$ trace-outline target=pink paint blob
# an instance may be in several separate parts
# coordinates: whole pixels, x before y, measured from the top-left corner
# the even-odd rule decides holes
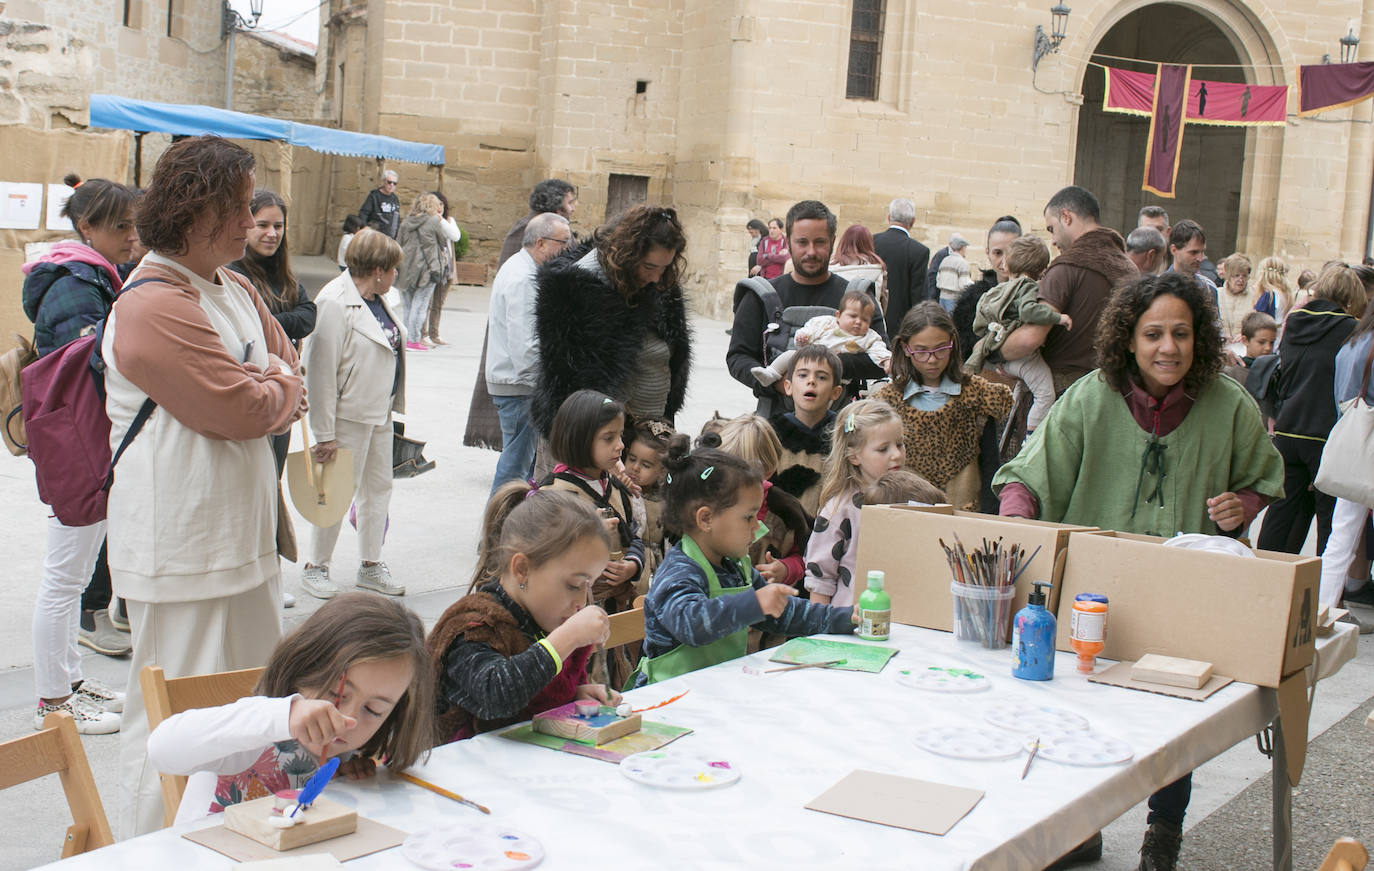
[[[724,761],[715,761],[708,763],[710,767],[721,769],[730,769],[731,767],[729,763]]]

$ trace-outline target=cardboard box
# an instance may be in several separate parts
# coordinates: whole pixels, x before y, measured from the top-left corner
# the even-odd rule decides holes
[[[1104,658],[1133,661],[1150,653],[1212,662],[1216,674],[1275,689],[1285,678],[1310,664],[1314,656],[1320,563],[1318,558],[1255,550],[1256,558],[1161,546],[1164,539],[1123,533],[1071,534],[1062,579],[1057,644],[1059,650],[1069,651],[1070,607],[1077,593],[1102,593],[1110,598]]]
[[[892,599],[892,620],[897,623],[946,631],[953,630],[953,600],[950,590],[951,572],[939,539],[952,546],[956,533],[969,550],[979,546],[983,539],[1003,538],[1006,546],[1018,542],[1027,554],[1040,550],[1017,581],[1011,615],[1026,605],[1033,581],[1048,581],[1053,584],[1047,605],[1053,611],[1058,597],[1064,552],[1071,532],[1088,531],[1092,528],[965,512],[948,506],[889,506],[866,506],[862,509],[854,583],[860,591],[869,570],[877,569],[885,572],[885,587]]]

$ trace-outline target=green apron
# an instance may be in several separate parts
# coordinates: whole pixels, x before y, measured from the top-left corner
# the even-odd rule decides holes
[[[706,645],[698,647],[680,644],[669,651],[654,657],[641,659],[638,670],[628,681],[627,690],[635,685],[639,671],[646,675],[649,683],[654,683],[743,656],[747,653],[748,626]],[[740,593],[753,593],[752,585],[728,589],[723,589],[711,564],[707,561],[696,543],[689,536],[682,536],[681,546],[685,555],[703,569],[707,578],[709,599]],[[726,558],[739,567],[744,578],[752,578],[752,567],[748,559]]]

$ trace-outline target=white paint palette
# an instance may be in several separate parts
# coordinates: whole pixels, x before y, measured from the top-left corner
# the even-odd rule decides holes
[[[897,675],[896,681],[903,686],[929,692],[962,694],[982,692],[991,688],[992,682],[984,675],[967,670],[932,666],[925,668],[902,669]]]
[[[620,763],[620,772],[630,780],[648,786],[667,789],[688,790],[714,789],[731,785],[740,780],[741,772],[733,763],[720,757],[706,755],[690,750],[661,749],[632,754]]]
[[[1060,708],[1038,705],[1022,701],[1001,703],[989,709],[984,714],[985,721],[992,725],[1028,736],[1076,732],[1089,730],[1089,722],[1080,715]]]
[[[1134,754],[1130,745],[1116,738],[1090,731],[1077,731],[1044,736],[1040,737],[1040,749],[1037,756],[1050,761],[1067,765],[1086,767],[1094,767],[1114,765],[1129,761]],[[1032,738],[1027,745],[1027,749],[1035,742]]]
[[[1022,752],[1022,740],[1019,736],[990,728],[959,726],[937,726],[924,729],[916,733],[914,740],[917,746],[934,754],[958,759],[978,761],[991,761],[1013,758]]]
[[[473,869],[477,871],[519,871],[536,867],[546,855],[542,844],[533,837],[490,821],[475,820],[443,829],[414,833],[402,843],[402,854],[416,866],[433,871],[454,871],[458,869]]]

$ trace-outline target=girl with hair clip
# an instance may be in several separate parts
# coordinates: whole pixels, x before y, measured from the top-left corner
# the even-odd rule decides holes
[[[716,447],[757,467],[763,476],[764,500],[757,518],[764,527],[763,535],[750,546],[749,555],[751,562],[767,580],[796,587],[805,575],[804,554],[811,531],[811,521],[798,499],[768,480],[776,474],[782,458],[782,445],[776,433],[766,420],[753,413],[727,420],[716,435],[705,435],[698,440],[698,447]]]
[[[450,742],[531,718],[536,714],[585,697],[616,706],[620,695],[602,684],[589,683],[587,670],[592,651],[609,637],[610,625],[604,609],[587,603],[590,586],[600,577],[609,555],[610,535],[590,505],[573,494],[533,488],[522,482],[508,482],[487,503],[478,562],[468,594],[447,609],[431,631],[427,644],[438,678],[440,742]]]
[[[863,490],[885,474],[901,469],[906,458],[901,421],[891,407],[877,400],[860,400],[841,410],[833,429],[830,454],[826,462],[821,494],[822,506],[806,549],[806,586],[814,601],[851,608],[856,598],[853,581]]]
[[[690,451],[687,436],[675,436],[669,451],[665,525],[670,535],[681,536],[659,568],[644,605],[645,623],[644,655],[633,684],[640,687],[745,655],[749,628],[787,636],[853,632],[852,609],[825,605],[796,598],[792,586],[768,582],[749,562],[748,550],[759,534],[758,513],[764,502],[761,470],[746,461],[712,448]]]
[[[1007,387],[965,372],[962,363],[964,358],[953,319],[939,304],[926,301],[909,310],[893,340],[892,381],[873,396],[895,409],[903,425],[907,467],[945,492],[956,509],[977,509],[984,480],[996,472],[988,459],[979,460],[986,421],[1002,421],[1012,409],[1011,391]]]
[[[304,785],[328,756],[344,758],[338,772],[354,780],[374,775],[378,759],[397,772],[417,762],[433,745],[433,683],[421,619],[396,601],[367,593],[349,593],[329,600],[275,647],[253,695],[220,707],[194,708],[166,719],[148,736],[148,759],[160,773],[190,775],[176,819],[178,824],[223,811],[227,806]]]
[[[640,488],[640,495],[630,497],[635,523],[639,526],[644,547],[645,563],[635,587],[636,595],[642,595],[647,591],[654,568],[662,562],[667,547],[666,534],[663,527],[663,496],[662,487],[666,473],[665,461],[670,439],[675,434],[671,425],[663,419],[638,420],[626,432],[626,443],[623,459],[627,478]]]

